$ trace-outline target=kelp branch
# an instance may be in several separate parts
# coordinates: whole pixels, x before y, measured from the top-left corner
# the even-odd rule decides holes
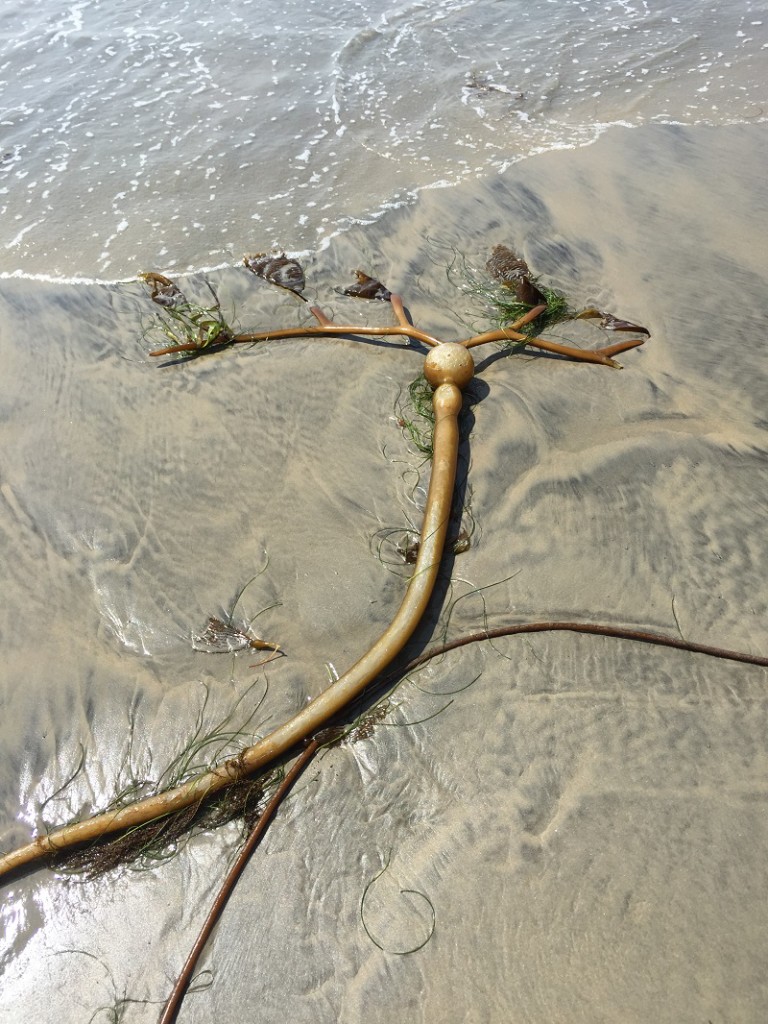
[[[357,270],[358,284],[340,291],[345,295],[391,302],[397,325],[376,328],[333,322],[318,305],[309,308],[318,324],[299,327],[236,333],[223,319],[218,301],[214,308],[190,304],[175,284],[163,275],[148,272],[140,276],[152,287],[151,299],[165,308],[165,315],[159,315],[159,329],[172,343],[149,352],[152,357],[176,355],[188,358],[220,350],[234,344],[252,344],[298,337],[403,337],[431,348],[444,344],[440,339],[414,326],[399,295],[392,293],[381,282]],[[483,296],[495,312],[496,329],[473,335],[460,343],[467,349],[491,342],[532,346],[544,351],[582,361],[618,367],[612,356],[643,344],[644,337],[593,350],[582,349],[541,338],[540,334],[546,328],[564,320],[600,317],[603,329],[629,331],[649,336],[647,329],[591,307],[577,314],[561,294],[540,284],[532,275],[526,263],[505,246],[497,245],[486,265],[489,275],[500,283],[496,288],[474,284],[472,291]],[[245,265],[260,277],[305,299],[301,292],[305,285],[303,271],[296,261],[287,259],[284,253],[271,258],[261,253],[244,259]]]
[[[751,654],[717,646],[702,644],[680,638],[647,631],[604,624],[553,620],[511,624],[478,630],[443,642],[430,648],[406,664],[398,673],[397,678],[414,671],[433,659],[456,649],[473,644],[516,635],[549,632],[572,632],[665,647],[724,660],[768,668],[768,656]]]

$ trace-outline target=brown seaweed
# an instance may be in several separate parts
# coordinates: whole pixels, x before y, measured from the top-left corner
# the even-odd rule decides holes
[[[547,305],[547,299],[534,283],[527,263],[506,246],[499,244],[493,247],[492,253],[486,264],[486,271],[504,286],[513,290],[518,301],[528,306]]]
[[[522,277],[530,275],[530,271],[526,262],[506,246],[498,244],[493,247],[492,253],[486,264],[486,268],[490,275],[501,283],[508,286],[514,283]]]
[[[152,287],[151,298],[157,305],[170,308],[188,304],[186,297],[172,280],[156,272],[144,272],[138,275],[140,279]]]
[[[632,332],[644,334],[650,338],[650,332],[647,328],[617,317],[612,313],[598,309],[594,307],[590,307],[577,314],[576,319],[594,319],[601,318],[600,327],[606,330],[621,332]]]
[[[355,271],[357,279],[356,283],[344,289],[335,289],[341,294],[348,296],[374,300],[391,301],[391,292],[379,281],[369,276],[360,270]]]
[[[264,650],[281,651],[281,645],[252,636],[247,630],[242,630],[218,618],[211,616],[208,621],[205,628],[199,636],[193,635],[192,640],[193,649],[200,652],[212,654],[225,653],[232,653],[250,648]]]
[[[243,264],[254,273],[270,283],[294,293],[304,301],[307,301],[301,293],[305,287],[305,276],[302,268],[296,260],[288,258],[284,252],[278,255],[262,253],[243,256]]]

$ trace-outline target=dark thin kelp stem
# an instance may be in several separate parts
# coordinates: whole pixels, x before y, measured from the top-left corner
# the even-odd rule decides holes
[[[312,738],[307,744],[279,785],[267,804],[257,823],[227,874],[166,1003],[158,1024],[173,1024],[192,977],[199,958],[209,938],[225,907],[228,900],[248,861],[263,837],[279,806],[320,748],[331,740],[335,735],[331,729]]]
[[[768,657],[750,654],[716,646],[706,645],[650,632],[606,625],[568,621],[543,621],[539,622],[514,624],[476,631],[432,647],[406,664],[398,673],[398,678],[411,672],[438,656],[458,648],[483,641],[527,633],[562,631],[601,636],[667,647],[711,657],[764,667],[768,667]]]

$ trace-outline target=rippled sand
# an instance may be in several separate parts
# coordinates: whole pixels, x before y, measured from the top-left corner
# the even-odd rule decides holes
[[[356,1022],[756,1022],[765,1019],[768,671],[609,639],[544,633],[466,649],[438,661],[397,691],[390,717],[371,737],[325,755],[284,808],[233,897],[202,965],[211,984],[185,1003],[182,1021]],[[390,565],[385,531],[417,522],[427,470],[398,427],[398,399],[421,363],[405,346],[348,341],[279,341],[163,370],[147,358],[141,328],[153,311],[142,285],[67,286],[9,279],[2,284],[0,524],[3,557],[0,848],[8,850],[37,830],[103,804],[127,776],[158,776],[203,716],[212,724],[243,694],[242,720],[269,689],[247,731],[266,732],[328,684],[327,662],[342,672],[389,621],[402,595],[404,568]],[[535,271],[581,306],[593,302],[650,327],[652,340],[622,358],[622,373],[529,354],[503,358],[480,348],[463,452],[472,547],[452,563],[435,636],[527,619],[562,618],[609,622],[765,654],[768,593],[765,312],[768,258],[767,133],[764,125],[713,129],[614,129],[590,149],[536,157],[488,183],[424,193],[417,205],[347,234],[307,264],[308,295],[339,319],[387,323],[389,308],[335,295],[359,265],[404,294],[417,324],[446,338],[467,334],[472,301],[456,287],[455,250],[479,268],[497,241],[519,248]],[[185,957],[237,841],[230,827],[190,843],[175,860],[143,873],[124,871],[84,884],[39,870],[3,888],[0,1019],[80,1024],[121,998],[162,1000]],[[284,645],[288,657],[255,670],[256,654],[205,656],[189,641],[265,564],[238,607],[261,635]],[[305,323],[307,307],[234,268],[209,278],[243,328]],[[369,892],[364,923],[387,951],[418,946],[430,927],[425,894],[435,909],[436,933],[418,954],[398,957],[377,948],[360,923],[362,893],[387,861],[390,867]],[[127,1005],[126,1021],[156,1021],[157,1004]],[[190,279],[187,294],[206,297],[203,279]],[[578,337],[599,344],[596,328],[579,325]]]

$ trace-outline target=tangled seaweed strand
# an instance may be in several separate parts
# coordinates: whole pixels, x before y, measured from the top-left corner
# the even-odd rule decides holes
[[[94,879],[120,866],[134,864],[138,861],[148,862],[165,860],[174,855],[180,843],[204,831],[213,830],[235,820],[242,819],[246,830],[250,830],[259,819],[261,806],[266,792],[280,777],[280,771],[254,779],[244,778],[202,800],[123,832],[114,838],[98,840],[74,849],[66,849],[53,853],[50,859],[51,866],[68,874],[76,874],[88,879]]]

